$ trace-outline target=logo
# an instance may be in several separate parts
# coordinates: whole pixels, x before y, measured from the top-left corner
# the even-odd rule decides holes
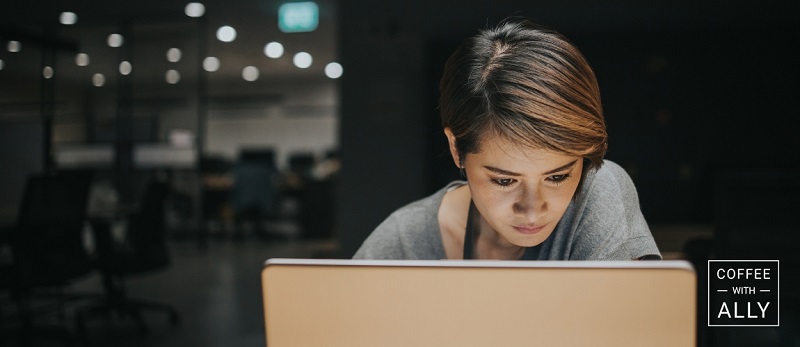
[[[779,326],[779,260],[708,260],[708,327],[774,327]]]

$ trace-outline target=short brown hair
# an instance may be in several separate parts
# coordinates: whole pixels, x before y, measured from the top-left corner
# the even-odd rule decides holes
[[[477,153],[480,149],[480,141],[486,135],[498,135],[519,144],[585,158],[585,169],[601,167],[607,148],[607,135],[598,85],[594,72],[580,51],[565,37],[559,33],[526,20],[518,21],[506,21],[495,28],[482,30],[479,34],[466,40],[447,60],[440,83],[440,113],[443,126],[453,132],[459,157],[463,159],[467,153]]]

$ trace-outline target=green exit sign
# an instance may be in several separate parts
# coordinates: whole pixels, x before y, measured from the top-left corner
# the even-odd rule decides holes
[[[278,15],[278,21],[279,29],[283,32],[289,33],[296,32],[308,32],[313,31],[318,27],[319,19],[319,6],[314,2],[308,2],[295,2],[282,4],[279,8]]]

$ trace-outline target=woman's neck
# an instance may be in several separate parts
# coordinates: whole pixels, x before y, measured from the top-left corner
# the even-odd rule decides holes
[[[478,259],[516,260],[521,259],[525,251],[524,247],[515,245],[509,242],[493,229],[483,218],[476,209],[475,214],[476,220],[475,224],[476,236],[473,258]],[[472,240],[465,240],[466,243]]]

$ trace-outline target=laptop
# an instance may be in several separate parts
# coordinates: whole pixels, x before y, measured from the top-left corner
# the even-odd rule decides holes
[[[522,261],[454,260],[429,261],[290,259],[268,259],[262,269],[262,284],[267,347],[308,346],[678,346],[694,346],[696,342],[696,280],[694,268],[687,261]]]

